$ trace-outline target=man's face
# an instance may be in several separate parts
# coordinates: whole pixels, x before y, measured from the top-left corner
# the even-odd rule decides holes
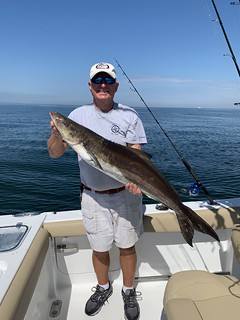
[[[95,75],[93,79],[98,78],[103,78],[103,80],[98,84],[92,82],[89,82],[89,87],[91,92],[93,96],[96,101],[104,101],[104,100],[108,101],[113,100],[115,93],[117,90],[119,84],[116,82],[112,84],[107,84],[106,80],[104,80],[104,78],[111,78],[107,73],[101,72],[96,75]]]

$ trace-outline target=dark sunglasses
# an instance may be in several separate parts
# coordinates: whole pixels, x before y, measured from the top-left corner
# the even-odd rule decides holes
[[[95,84],[101,84],[104,80],[106,84],[110,85],[115,83],[116,81],[116,79],[109,77],[97,77],[92,79],[91,78],[91,82]]]

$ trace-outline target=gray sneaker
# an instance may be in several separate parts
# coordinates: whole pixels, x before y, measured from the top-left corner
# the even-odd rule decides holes
[[[137,301],[137,299],[141,294],[140,292],[136,293],[135,289],[128,289],[125,294],[122,289],[122,295],[124,303],[124,307],[125,317],[126,320],[137,320],[139,319],[140,311],[139,305]]]
[[[91,295],[91,296],[87,302],[85,308],[85,313],[90,316],[94,316],[95,315],[100,311],[102,307],[108,299],[112,294],[112,292],[113,292],[111,283],[109,281],[109,288],[105,290],[101,286],[97,285],[97,286],[92,288],[92,291],[95,291],[93,295]]]

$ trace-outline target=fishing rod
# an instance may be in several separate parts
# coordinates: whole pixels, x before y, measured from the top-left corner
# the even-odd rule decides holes
[[[220,16],[215,3],[214,0],[211,0],[212,3],[216,14],[220,25],[224,36],[230,52],[232,54],[230,55],[234,63],[234,64],[240,78],[240,70],[235,56],[230,43],[224,27]],[[233,1],[231,4],[235,4]]]
[[[133,88],[136,93],[139,97],[157,124],[163,132],[166,137],[174,149],[177,153],[184,165],[190,173],[197,183],[192,186],[192,194],[194,195],[196,191],[196,189],[202,189],[210,203],[212,205],[216,204],[213,200],[211,196],[206,188],[195,173],[192,168],[188,162],[182,155],[179,151],[176,146],[173,142],[168,134],[164,129],[149,107],[135,86],[131,80],[125,72],[122,67],[116,59],[114,59],[119,67],[123,73],[123,74],[127,79]]]

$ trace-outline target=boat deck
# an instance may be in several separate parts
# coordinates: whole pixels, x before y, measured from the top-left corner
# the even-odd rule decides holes
[[[86,302],[92,293],[91,289],[96,283],[87,283],[84,285],[75,285],[69,290],[62,290],[59,297],[62,301],[62,307],[60,315],[56,318],[59,320],[89,320],[89,316],[85,314],[84,310]],[[137,284],[136,290],[141,292],[142,294],[139,300],[140,311],[141,313],[140,319],[150,319],[155,320],[159,319],[163,320],[167,320],[166,316],[162,312],[163,308],[162,304],[163,298],[163,293],[166,285],[166,281],[150,281],[148,282],[141,282]],[[94,319],[105,320],[124,320],[124,309],[121,294],[122,282],[117,280],[113,282],[113,294],[105,304],[97,315],[94,316]],[[52,320],[53,318],[49,314],[47,320]]]

